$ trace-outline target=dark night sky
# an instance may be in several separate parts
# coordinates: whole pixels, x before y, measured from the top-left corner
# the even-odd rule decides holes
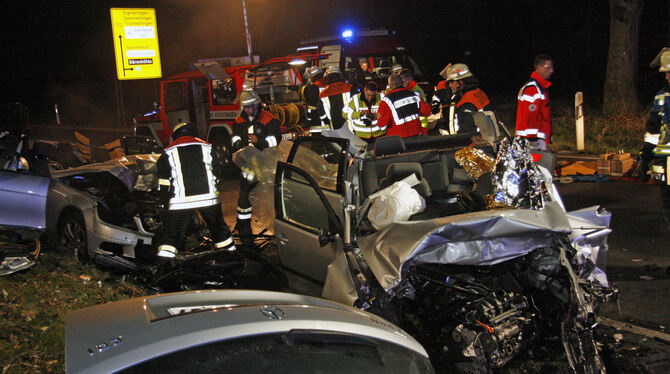
[[[539,53],[548,53],[554,57],[557,68],[553,97],[570,98],[578,90],[585,91],[587,103],[598,104],[601,100],[606,64],[609,24],[608,0],[552,0],[386,1],[246,0],[253,50],[262,60],[292,52],[301,39],[317,35],[337,33],[345,26],[360,27],[384,26],[397,32],[435,81],[439,78],[437,74],[448,62],[467,62],[490,96],[513,99],[519,86],[531,71],[532,58]],[[58,102],[64,117],[74,123],[85,122],[113,123],[116,110],[114,88],[116,80],[109,9],[113,7],[156,8],[163,77],[188,69],[188,62],[201,58],[246,55],[241,0],[161,0],[112,1],[108,0],[36,1],[12,2],[2,3],[5,10],[0,16],[3,49],[2,70],[5,74],[2,102],[22,102],[30,106],[33,121],[51,120],[50,108]],[[662,78],[647,65],[661,47],[669,43],[668,10],[667,0],[647,0],[641,23],[639,85],[641,100],[648,100],[662,83]],[[156,94],[157,80],[121,81],[128,120],[135,114],[150,109]],[[465,59],[466,49],[472,53]]]

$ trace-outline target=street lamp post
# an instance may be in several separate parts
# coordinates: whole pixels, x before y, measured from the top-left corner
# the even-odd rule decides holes
[[[253,63],[252,49],[250,33],[249,32],[247,17],[246,4],[245,0],[242,0],[245,29],[246,35],[247,47],[249,59],[249,63]]]

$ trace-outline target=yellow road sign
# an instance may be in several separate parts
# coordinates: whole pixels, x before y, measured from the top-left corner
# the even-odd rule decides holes
[[[158,43],[155,10],[151,8],[110,8],[118,80],[161,78],[162,74],[161,69],[159,48]]]

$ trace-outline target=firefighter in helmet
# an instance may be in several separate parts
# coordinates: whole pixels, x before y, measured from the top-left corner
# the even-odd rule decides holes
[[[338,130],[345,124],[345,120],[341,112],[350,99],[352,95],[353,86],[345,81],[338,66],[329,66],[326,72],[326,76],[328,84],[319,95],[325,113],[329,120],[331,129]]]
[[[222,175],[222,166],[216,152],[210,144],[196,137],[194,125],[187,123],[179,123],[174,127],[172,135],[173,142],[165,148],[157,162],[157,173],[159,188],[159,194],[168,205],[168,212],[158,242],[158,256],[166,258],[174,257],[183,246],[186,229],[194,211],[198,210],[207,224],[216,248],[224,248],[230,251],[235,250],[231,232],[223,218],[217,184]]]
[[[281,139],[281,131],[279,122],[272,114],[263,108],[259,95],[253,90],[244,90],[239,95],[238,100],[243,109],[240,114],[235,120],[232,141],[233,149],[239,149],[248,145],[261,150],[271,147],[277,147]],[[253,234],[251,226],[252,208],[249,198],[249,194],[257,184],[259,179],[252,170],[243,169],[240,187],[237,210],[237,220],[235,228],[243,244],[248,245],[253,245]]]
[[[670,157],[670,48],[663,48],[651,65],[654,66],[659,63],[659,72],[664,73],[665,81],[665,85],[654,97],[652,109],[646,124],[645,144],[640,154],[640,163],[645,165],[640,166],[642,172],[645,174],[653,157]],[[667,226],[670,227],[670,186],[668,182],[670,175],[670,168],[665,160],[662,164],[665,171],[664,180],[660,187],[661,191],[662,212]]]
[[[479,111],[489,111],[493,109],[491,103],[485,92],[479,88],[479,82],[473,75],[467,65],[460,63],[448,65],[445,69],[446,81],[450,88],[452,95],[448,100],[448,112],[447,121],[439,121],[439,130],[441,134],[463,134],[476,133],[477,129],[473,117],[473,113]],[[436,98],[440,106],[444,107],[443,100],[448,96],[443,93],[440,98]]]
[[[305,84],[301,87],[300,94],[307,107],[306,114],[307,120],[311,133],[318,133],[329,127],[329,121],[318,94],[325,88],[327,84],[322,69],[318,66],[312,66],[307,68],[304,75],[307,80]]]
[[[665,73],[666,84],[654,97],[652,109],[646,123],[646,132],[644,138],[644,144],[640,154],[640,173],[642,178],[646,181],[648,177],[647,171],[649,170],[651,161],[654,156],[654,150],[658,145],[657,154],[665,151],[670,152],[667,148],[670,148],[667,129],[670,122],[670,48],[664,48],[657,57],[651,64],[653,68],[659,64],[659,72]],[[661,141],[659,137],[666,138]]]

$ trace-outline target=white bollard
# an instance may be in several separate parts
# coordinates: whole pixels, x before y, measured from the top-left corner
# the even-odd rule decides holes
[[[56,124],[59,125],[61,124],[60,116],[59,111],[58,104],[54,104],[54,108],[56,119]]]
[[[575,95],[575,110],[576,132],[576,138],[577,150],[582,151],[584,150],[584,125],[583,102],[583,93],[578,91]]]

